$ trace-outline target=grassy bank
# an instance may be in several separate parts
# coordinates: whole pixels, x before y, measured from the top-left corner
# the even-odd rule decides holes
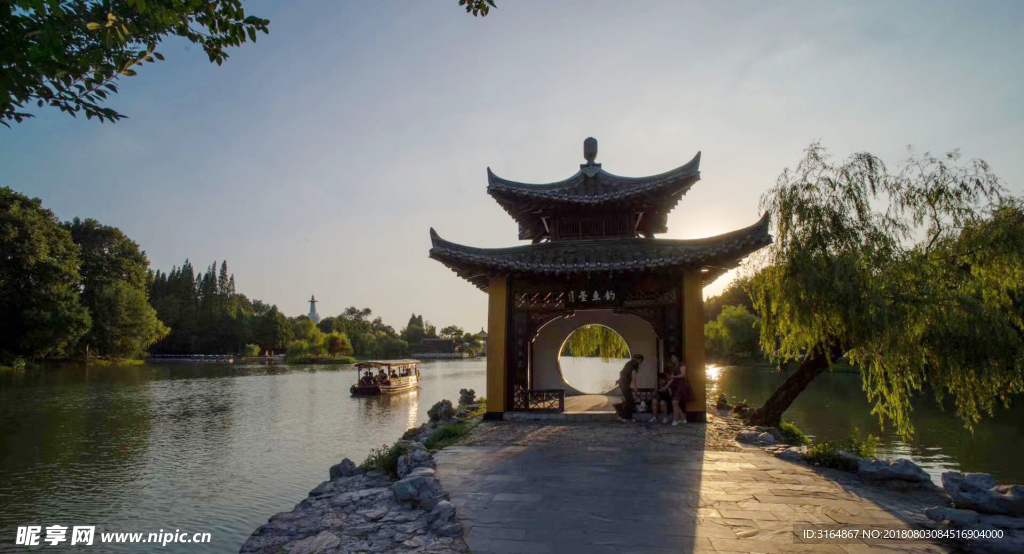
[[[75,359],[69,360],[66,362],[77,365],[100,366],[137,366],[145,364],[145,360],[141,359],[114,359],[90,358],[88,359]]]
[[[144,364],[145,360],[139,359],[74,358],[54,359],[47,359],[31,361],[19,358],[0,365],[0,372],[19,372],[31,369],[55,369],[73,367],[97,366],[101,367],[112,366],[139,366]]]

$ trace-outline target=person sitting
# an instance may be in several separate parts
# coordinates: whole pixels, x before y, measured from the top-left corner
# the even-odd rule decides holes
[[[672,402],[671,393],[669,389],[670,381],[665,373],[659,373],[658,377],[657,386],[652,404],[653,422],[657,423],[660,413],[662,417],[662,423],[668,423],[668,417]]]

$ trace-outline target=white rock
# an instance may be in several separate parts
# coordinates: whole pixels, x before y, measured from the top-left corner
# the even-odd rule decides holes
[[[340,463],[333,466],[329,469],[329,477],[332,481],[339,478],[357,475],[359,471],[355,463],[345,457]]]
[[[1017,518],[1001,515],[989,515],[981,514],[979,520],[983,524],[1002,529],[1020,529],[1024,530],[1024,518]]]
[[[944,507],[933,507],[925,510],[925,515],[931,519],[940,522],[948,522],[959,527],[976,524],[979,520],[979,514],[971,510],[966,510]]]
[[[858,460],[858,473],[865,478],[877,481],[896,480],[920,483],[930,483],[930,476],[919,466],[907,459],[898,459],[894,460]]]
[[[772,436],[776,443],[780,443],[784,442],[783,436],[780,430],[775,427],[765,427],[759,426],[755,429],[760,432],[769,434]]]
[[[418,535],[408,539],[402,543],[404,547],[411,548],[417,548],[425,546],[428,543],[424,537]]]
[[[386,507],[379,507],[363,511],[357,512],[360,516],[361,515],[370,521],[376,521],[380,519],[386,515],[388,511]]]
[[[806,451],[806,447],[794,447],[776,453],[776,457],[787,461],[805,463],[804,454]]]
[[[314,536],[299,541],[287,548],[288,554],[315,554],[327,551],[340,545],[341,541],[337,536],[330,532],[325,530]]]
[[[428,510],[432,510],[439,501],[446,499],[447,495],[436,478],[429,476],[411,476],[395,482],[392,488],[395,499],[400,502],[415,504]]]
[[[432,524],[434,526],[446,523],[451,521],[454,519],[456,511],[454,506],[449,501],[446,500],[438,502],[428,515],[428,519]]]
[[[436,477],[436,472],[433,468],[427,467],[418,467],[409,472],[408,477],[417,477],[421,476],[430,477]]]
[[[974,473],[946,472],[942,476],[943,487],[957,507],[974,510],[983,513],[1016,517],[1024,517],[1024,486],[1018,485],[997,485],[994,479],[988,474]]]
[[[309,492],[309,497],[317,497],[326,495],[334,493],[335,489],[331,481],[325,481]]]
[[[737,441],[750,444],[757,446],[769,446],[776,443],[776,439],[769,432],[751,431],[746,431],[738,434],[736,438]]]

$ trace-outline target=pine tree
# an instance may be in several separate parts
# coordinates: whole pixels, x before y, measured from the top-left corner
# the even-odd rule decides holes
[[[218,278],[218,291],[220,295],[225,297],[229,294],[228,285],[228,273],[227,269],[226,260],[222,262]]]

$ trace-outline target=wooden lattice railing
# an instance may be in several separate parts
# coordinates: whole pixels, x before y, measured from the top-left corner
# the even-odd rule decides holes
[[[564,405],[565,393],[564,389],[538,389],[530,390],[523,388],[517,388],[514,395],[513,402],[513,409],[517,411],[539,411],[564,412]]]
[[[633,388],[634,410],[635,413],[652,413],[652,406],[655,396],[655,389],[651,388]]]

